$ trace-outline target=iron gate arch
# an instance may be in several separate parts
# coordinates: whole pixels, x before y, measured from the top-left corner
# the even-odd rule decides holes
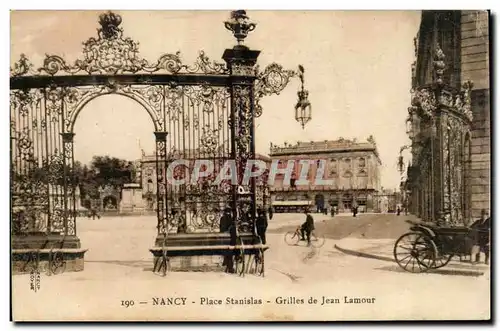
[[[223,52],[224,63],[212,62],[202,50],[193,65],[187,65],[182,62],[180,53],[162,55],[157,61],[151,62],[139,56],[138,43],[124,36],[120,16],[110,11],[99,16],[98,38],[92,37],[83,43],[83,57],[71,64],[58,55],[46,55],[42,66],[36,69],[24,54],[10,72],[12,229],[14,236],[43,236],[45,244],[53,235],[62,247],[80,248],[76,230],[75,191],[73,129],[79,113],[88,102],[103,95],[118,94],[135,100],[145,108],[154,123],[156,144],[156,188],[158,235],[166,237],[168,231],[178,231],[182,225],[184,231],[215,230],[223,206],[230,206],[237,218],[238,227],[246,232],[253,230],[257,205],[265,205],[268,198],[267,181],[254,179],[239,193],[235,184],[208,185],[202,181],[179,186],[169,185],[166,177],[169,164],[178,159],[187,159],[191,171],[196,160],[208,158],[215,162],[215,174],[226,160],[235,160],[240,181],[247,161],[255,158],[254,120],[263,112],[259,102],[263,96],[280,93],[298,73],[273,63],[260,72],[256,63],[260,51],[253,51],[240,43],[255,26],[244,13],[224,24],[238,39],[238,45]],[[14,243],[13,248],[39,248],[40,241],[32,240],[18,245]],[[64,240],[73,242],[68,247]]]

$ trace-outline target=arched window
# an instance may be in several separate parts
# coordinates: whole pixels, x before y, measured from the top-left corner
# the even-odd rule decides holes
[[[331,159],[329,165],[329,172],[330,176],[335,177],[338,175],[338,167],[337,160],[335,159]]]
[[[152,179],[148,179],[147,182],[147,191],[148,193],[152,193],[154,188]]]
[[[352,160],[349,158],[347,158],[344,160],[345,166],[346,169],[350,169],[351,168]]]

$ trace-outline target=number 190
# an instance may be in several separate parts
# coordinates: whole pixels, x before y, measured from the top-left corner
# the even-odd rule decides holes
[[[133,304],[135,304],[133,300],[122,300],[121,302],[121,306],[123,306],[127,308],[133,306],[135,305]]]

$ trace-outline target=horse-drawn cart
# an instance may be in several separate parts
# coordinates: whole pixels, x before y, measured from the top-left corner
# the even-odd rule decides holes
[[[425,272],[431,269],[437,269],[446,266],[454,256],[462,256],[469,255],[472,247],[475,243],[475,230],[468,227],[444,227],[431,223],[406,221],[411,224],[410,232],[403,234],[396,242],[394,246],[394,257],[399,266],[408,272],[417,273]]]

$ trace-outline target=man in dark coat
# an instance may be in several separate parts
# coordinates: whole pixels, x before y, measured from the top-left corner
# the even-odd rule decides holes
[[[222,216],[220,220],[220,231],[221,233],[226,232],[228,232],[230,227],[232,226],[232,222],[233,222],[231,215],[231,209],[229,208],[225,208]]]
[[[266,244],[266,232],[268,224],[268,222],[267,217],[263,209],[259,209],[257,210],[257,214],[256,225],[257,235],[261,238],[262,244]]]
[[[491,223],[489,215],[487,211],[483,209],[481,212],[481,218],[474,222],[471,226],[475,247],[473,247],[471,254],[471,261],[473,253],[477,252],[475,255],[475,263],[480,262],[480,253],[481,251],[485,253],[485,263],[489,265],[490,241],[490,231]],[[479,245],[479,251],[476,250]]]
[[[301,240],[305,240],[305,237],[307,237],[307,241],[309,246],[310,244],[310,239],[311,233],[314,229],[314,220],[308,209],[304,210],[306,217],[306,221],[302,224],[301,229]]]
[[[229,232],[231,236],[230,241],[230,245],[233,246],[236,244],[236,229],[233,223],[232,213],[230,208],[225,208],[222,216],[220,220],[220,233]],[[234,266],[233,259],[231,255],[224,255],[223,260],[223,266],[226,266],[226,272],[234,273]]]

